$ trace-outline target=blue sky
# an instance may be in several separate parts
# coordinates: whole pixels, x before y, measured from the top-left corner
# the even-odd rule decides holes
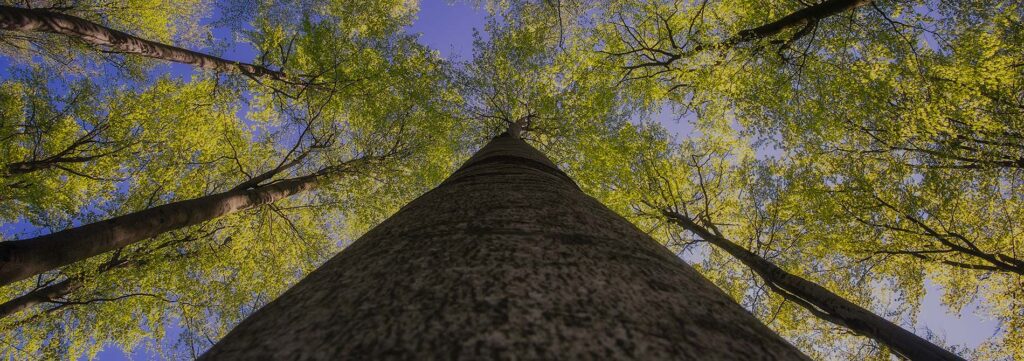
[[[420,42],[438,51],[442,57],[450,59],[456,58],[467,61],[472,55],[473,28],[482,30],[485,20],[485,12],[462,3],[450,4],[444,0],[422,0],[421,11],[418,19],[407,31],[420,34]],[[927,294],[923,301],[923,311],[916,325],[919,330],[926,328],[939,335],[944,336],[951,344],[973,347],[991,336],[995,332],[996,324],[995,320],[983,320],[973,314],[978,303],[976,302],[964,309],[962,315],[951,315],[946,312],[940,301],[942,291],[928,281]],[[98,360],[138,360],[151,359],[157,356],[144,349],[139,349],[126,352],[117,348],[111,347],[98,354]],[[666,108],[656,119],[677,135],[684,136],[690,133],[690,128],[685,121],[680,121]],[[251,47],[235,43],[235,45],[226,49],[222,56],[231,60],[250,61],[255,54]],[[167,71],[176,76],[188,76],[193,70],[186,65],[169,65],[161,71]],[[176,342],[176,336],[180,329],[172,326],[168,331],[168,338],[162,342],[172,344]],[[9,236],[16,231],[24,231],[15,225],[4,225],[0,230]],[[230,38],[231,34],[225,30],[216,30],[215,35],[221,38]],[[9,61],[0,55],[0,67],[10,69]],[[5,71],[1,78],[6,78],[9,72]]]
[[[421,34],[419,39],[421,43],[439,51],[442,57],[449,59],[456,57],[463,60],[469,59],[472,55],[473,28],[482,32],[485,24],[485,12],[462,3],[456,4],[450,4],[444,0],[423,0],[421,4],[421,9],[417,21],[407,30],[411,33],[417,33]]]
[[[420,18],[406,31],[421,34],[419,38],[420,42],[438,51],[442,57],[449,59],[456,58],[466,60],[472,57],[473,29],[483,30],[486,12],[463,3],[451,4],[443,0],[426,0],[421,2]],[[96,359],[105,361],[146,360],[158,358],[156,354],[142,347],[127,352],[117,347],[108,347],[99,353]],[[255,56],[255,51],[249,46],[235,42],[233,46],[225,49],[222,57],[233,60],[247,61]],[[186,76],[192,73],[192,69],[187,65],[173,64],[168,71],[177,76]],[[181,329],[175,326],[168,327],[167,338],[161,342],[173,346]],[[223,29],[214,30],[215,35],[222,39],[231,37],[230,33]],[[5,62],[0,64],[6,67]]]

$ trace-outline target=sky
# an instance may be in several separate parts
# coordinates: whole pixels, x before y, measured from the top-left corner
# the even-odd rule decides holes
[[[450,4],[445,0],[423,0],[420,5],[420,13],[416,22],[406,30],[410,33],[420,33],[419,42],[438,51],[443,58],[469,60],[472,56],[473,29],[483,30],[486,12],[463,3]],[[156,359],[158,355],[142,347],[127,351],[111,346],[98,353],[96,360],[107,361],[142,360]],[[251,47],[235,42],[236,46],[226,48],[223,57],[228,59],[245,61],[254,57],[255,53]],[[190,67],[178,64],[171,65],[170,72],[177,76],[186,76],[192,72]],[[181,329],[176,326],[168,327],[167,338],[162,342],[173,345]],[[225,30],[214,30],[214,34],[220,38],[231,37]],[[6,63],[0,63],[5,67]]]
[[[419,17],[406,31],[420,34],[420,42],[438,51],[443,58],[467,60],[472,56],[473,29],[479,29],[482,33],[485,20],[485,12],[463,3],[451,4],[446,0],[422,0]],[[971,304],[959,315],[948,314],[941,304],[941,289],[930,282],[926,282],[927,293],[923,301],[921,317],[914,326],[920,331],[926,329],[944,337],[951,344],[973,347],[992,336],[996,330],[997,321],[981,319],[973,314],[978,302]],[[98,354],[97,360],[144,360],[156,358],[156,355],[143,348],[127,351],[114,347],[109,347]],[[680,120],[670,109],[665,108],[653,118],[678,136],[695,135],[685,119]],[[225,49],[223,57],[234,60],[249,61],[256,55],[252,48],[234,41],[234,46]],[[187,77],[193,70],[186,65],[175,64],[163,69],[175,76]],[[173,326],[168,329],[168,337],[161,342],[174,345],[180,328]],[[0,229],[6,236],[26,230],[16,225],[2,225]],[[213,31],[218,38],[230,38],[231,34],[224,29]],[[11,69],[9,60],[0,55],[0,69]],[[5,70],[0,79],[6,78],[8,74]]]

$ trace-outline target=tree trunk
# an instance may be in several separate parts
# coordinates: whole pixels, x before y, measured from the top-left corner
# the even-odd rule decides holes
[[[809,6],[789,14],[772,22],[753,28],[743,30],[727,40],[724,45],[729,46],[757,39],[773,36],[787,29],[804,26],[835,15],[870,4],[873,0],[826,0],[826,1]]]
[[[789,39],[780,42],[786,47],[810,33],[820,20],[871,4],[874,0],[827,0],[822,2],[807,6],[771,22],[756,27],[744,29],[718,43],[703,43],[695,42],[693,47],[687,50],[678,44],[675,32],[668,28],[667,41],[663,43],[672,47],[663,49],[640,43],[629,45],[633,48],[623,52],[612,52],[608,54],[621,56],[631,54],[639,56],[642,60],[635,64],[625,66],[624,69],[631,72],[637,69],[654,67],[663,68],[681,59],[688,58],[707,50],[732,48],[738,45],[777,35],[788,29],[800,28]]]
[[[7,317],[34,306],[45,303],[59,303],[63,307],[72,304],[59,300],[78,292],[89,277],[94,277],[93,273],[84,273],[77,275],[71,275],[61,281],[48,284],[33,290],[0,304],[0,319]],[[121,258],[121,253],[116,251],[111,259],[99,266],[96,270],[96,275],[120,269],[143,266],[151,261],[146,259],[129,259]],[[148,249],[148,252],[155,252],[165,248],[178,246],[184,243],[211,236],[221,227],[200,236],[190,235],[180,238],[161,242],[152,249]],[[169,259],[186,258],[197,252],[176,253]],[[50,312],[58,308],[52,308],[41,312]],[[84,304],[88,302],[77,301]]]
[[[316,188],[321,173],[288,179],[251,189],[238,189],[189,200],[176,202],[26,240],[0,242],[0,287],[44,272],[135,243],[166,232],[194,225],[259,205],[271,203],[283,198]]]
[[[69,294],[81,286],[81,282],[76,279],[67,279],[35,290],[0,304],[0,318],[8,317],[20,311],[39,304],[45,303]]]
[[[7,175],[20,175],[53,168],[60,164],[75,163],[82,163],[94,159],[94,157],[76,157],[72,158],[66,158],[58,160],[50,160],[50,159],[34,161],[24,161],[9,163],[4,167],[7,171]]]
[[[896,353],[912,360],[964,360],[954,354],[920,337],[857,305],[811,281],[789,273],[770,262],[723,237],[709,231],[684,215],[668,210],[663,212],[671,222],[675,223],[728,253],[755,272],[768,284],[770,288],[787,299],[801,306],[820,318],[851,330],[856,333],[873,339],[887,346]]]
[[[201,359],[657,359],[806,360],[805,356],[765,326],[663,246],[582,191],[537,150],[507,134],[494,139],[438,187],[410,203],[269,304],[250,316],[205,354]]]
[[[34,32],[46,32],[59,34],[74,38],[94,46],[105,47],[112,51],[139,55],[162,60],[193,65],[200,68],[226,72],[233,72],[255,77],[264,77],[280,81],[290,81],[284,72],[269,69],[263,66],[233,61],[189,50],[140,38],[120,31],[114,30],[88,20],[57,12],[37,9],[29,9],[6,6],[0,6],[0,29],[13,31]]]

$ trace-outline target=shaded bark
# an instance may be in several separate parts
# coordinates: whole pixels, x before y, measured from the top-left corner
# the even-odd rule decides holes
[[[616,56],[635,55],[644,60],[638,63],[625,66],[628,74],[636,70],[646,68],[666,68],[676,61],[693,56],[706,50],[730,48],[742,44],[777,35],[788,29],[800,28],[793,36],[782,42],[784,48],[809,33],[820,20],[871,4],[873,0],[828,0],[798,10],[774,21],[752,28],[744,29],[720,42],[705,44],[698,43],[689,49],[675,40],[677,35],[669,23],[668,19],[659,16],[659,20],[665,24],[668,48],[663,48],[648,44],[642,40],[643,36],[633,28],[623,24],[634,43],[629,50],[617,53],[613,52],[607,54]]]
[[[82,163],[90,161],[99,157],[100,156],[85,156],[83,157],[75,157],[49,158],[41,160],[35,160],[16,162],[10,163],[6,165],[7,173],[11,175],[18,175],[25,174],[56,167],[60,165],[69,164]]]
[[[42,236],[24,240],[0,242],[0,286],[5,285],[63,266],[132,244],[166,232],[194,225],[229,214],[264,204],[268,204],[283,198],[315,188],[318,184],[318,174],[284,180],[254,189],[229,191],[189,200],[176,202]]]
[[[70,276],[60,281],[37,288],[0,304],[0,319],[7,317],[34,306],[45,303],[57,303],[62,305],[55,308],[49,309],[44,312],[51,312],[68,305],[79,303],[88,303],[87,301],[71,302],[61,301],[82,288],[83,282],[88,277],[93,277],[93,274],[81,274]],[[100,265],[96,271],[98,275],[120,269],[143,266],[152,261],[147,259],[131,259],[123,258],[122,248],[114,252],[110,260]],[[211,236],[223,228],[219,227],[199,236],[191,235],[161,242],[151,249],[147,249],[147,253],[153,253],[166,248],[178,246],[197,239]],[[171,259],[178,258],[185,258],[191,256],[194,252],[175,252]]]
[[[273,169],[258,175],[232,188],[233,191],[242,190],[258,187],[258,185],[269,180],[279,173],[297,165],[310,153],[308,151],[302,153],[297,157],[287,163],[283,162]]]
[[[38,274],[147,239],[166,232],[194,225],[226,215],[275,201],[316,188],[323,178],[348,170],[354,166],[377,158],[361,158],[305,176],[280,180],[264,185],[235,189],[194,199],[176,202],[30,239],[0,242],[0,287]],[[279,167],[271,171],[275,173],[286,168]],[[261,179],[269,179],[264,173]]]
[[[233,61],[194,51],[144,39],[77,17],[57,12],[39,9],[29,9],[6,6],[0,6],[0,29],[12,31],[56,33],[73,38],[94,46],[107,48],[115,52],[133,54],[168,61],[193,65],[200,68],[226,72],[232,72],[254,77],[260,77],[289,82],[289,78],[285,73],[267,68],[263,66]]]
[[[242,322],[200,359],[604,359],[801,360],[807,359],[663,246],[618,215],[579,190],[575,183],[537,150],[507,134],[491,141],[439,186],[410,203],[279,297]]]
[[[776,35],[785,30],[799,27],[803,27],[829,17],[870,4],[873,0],[827,0],[798,10],[774,21],[754,28],[744,29],[725,41],[723,45],[730,46]],[[799,32],[796,36],[802,36]]]
[[[772,290],[824,320],[849,329],[857,334],[869,337],[887,346],[896,353],[912,360],[964,360],[954,354],[910,332],[824,288],[813,282],[787,272],[779,267],[722,236],[711,232],[685,215],[666,209],[663,214],[672,222],[695,234],[704,240],[727,252],[759,275]]]
[[[38,158],[34,156],[30,160],[9,163],[5,165],[6,172],[5,176],[10,175],[21,175],[57,167],[62,169],[68,165],[88,162],[106,156],[113,154],[127,147],[127,145],[115,147],[104,152],[94,152],[90,154],[88,151],[81,149],[96,143],[100,143],[99,136],[110,127],[106,124],[101,124],[79,137],[73,142],[60,151],[50,156]],[[39,144],[35,146],[42,148]]]
[[[35,290],[0,304],[0,318],[4,318],[34,306],[54,300],[65,296],[82,286],[79,279],[66,279],[64,280]]]

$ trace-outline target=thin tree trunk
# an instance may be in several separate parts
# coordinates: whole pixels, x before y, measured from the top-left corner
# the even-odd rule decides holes
[[[746,29],[741,31],[732,37],[725,41],[724,45],[729,46],[762,38],[773,36],[787,29],[805,26],[835,15],[870,4],[873,0],[828,0],[801,9],[769,23],[753,28]]]
[[[954,354],[922,338],[855,304],[811,281],[789,273],[770,262],[723,237],[713,233],[686,216],[670,210],[666,210],[662,213],[672,222],[695,234],[704,240],[727,252],[755,272],[767,283],[770,288],[784,297],[806,309],[819,318],[849,329],[856,333],[873,339],[887,346],[896,353],[912,360],[964,360]]]
[[[0,318],[7,317],[28,308],[40,304],[65,296],[69,294],[81,286],[81,282],[77,279],[67,279],[35,290],[0,304]]]
[[[0,242],[0,287],[41,273],[150,238],[166,232],[190,226],[253,207],[274,202],[280,199],[311,190],[318,186],[322,178],[339,173],[359,164],[378,159],[374,157],[364,157],[305,176],[281,180],[260,186],[253,186],[248,182],[242,183],[249,186],[194,199],[176,202],[26,240]],[[278,167],[266,173],[276,174],[286,167]],[[265,173],[256,177],[262,179],[269,179]]]
[[[42,170],[53,168],[59,165],[81,163],[87,162],[96,158],[97,157],[67,157],[69,158],[52,159],[48,159],[33,161],[23,161],[10,163],[5,166],[8,175],[17,175],[26,174]]]
[[[61,167],[68,164],[84,163],[105,156],[110,155],[126,147],[122,146],[105,153],[98,153],[86,155],[78,149],[92,143],[98,143],[96,138],[104,131],[109,128],[109,124],[103,123],[79,137],[61,151],[49,156],[39,159],[33,158],[29,160],[9,163],[5,166],[6,174],[0,174],[0,176],[5,176],[26,174],[56,167]]]
[[[235,190],[168,204],[38,237],[24,240],[0,242],[0,287],[38,274],[132,244],[166,232],[190,226],[253,207],[274,202],[280,199],[315,188],[318,184],[318,174],[285,180],[250,190]]]
[[[0,304],[0,319],[7,317],[33,306],[45,303],[60,303],[58,299],[65,298],[80,289],[84,280],[93,274],[78,274],[80,275],[69,276],[62,281],[53,283],[28,292]],[[125,268],[143,266],[151,261],[144,259],[127,259],[121,258],[120,248],[110,260],[100,265],[96,271],[99,274]],[[177,246],[197,239],[209,237],[222,228],[218,228],[199,237],[192,235],[162,242],[148,252],[155,252],[164,248]],[[175,253],[173,258],[184,258],[191,256],[193,252]]]
[[[280,81],[290,81],[286,73],[269,69],[263,66],[233,61],[194,51],[144,39],[100,25],[85,19],[57,12],[39,9],[29,9],[6,6],[0,6],[0,29],[13,31],[32,32],[46,32],[64,35],[98,47],[104,47],[116,52],[134,54],[167,61],[188,64],[201,68],[218,71],[238,73],[254,77],[263,77]]]
[[[620,216],[585,194],[542,154],[519,139],[506,135],[494,139],[437,188],[414,200],[279,297],[249,317],[200,358],[207,360],[258,359],[595,359],[807,360],[800,353],[673,254]]]
[[[633,48],[628,51],[608,54],[620,56],[630,54],[641,54],[642,61],[636,64],[623,67],[631,72],[636,69],[654,67],[661,68],[666,67],[678,60],[691,57],[706,50],[730,48],[742,44],[776,35],[788,29],[801,28],[796,33],[783,43],[783,47],[787,47],[800,38],[808,34],[820,20],[871,4],[874,0],[826,0],[826,1],[805,7],[776,20],[756,27],[744,29],[720,42],[712,43],[696,43],[692,48],[684,49],[676,40],[677,35],[669,26],[666,40],[671,49],[661,49],[653,48],[645,44],[635,44]],[[636,35],[627,27],[627,31],[636,40]]]

